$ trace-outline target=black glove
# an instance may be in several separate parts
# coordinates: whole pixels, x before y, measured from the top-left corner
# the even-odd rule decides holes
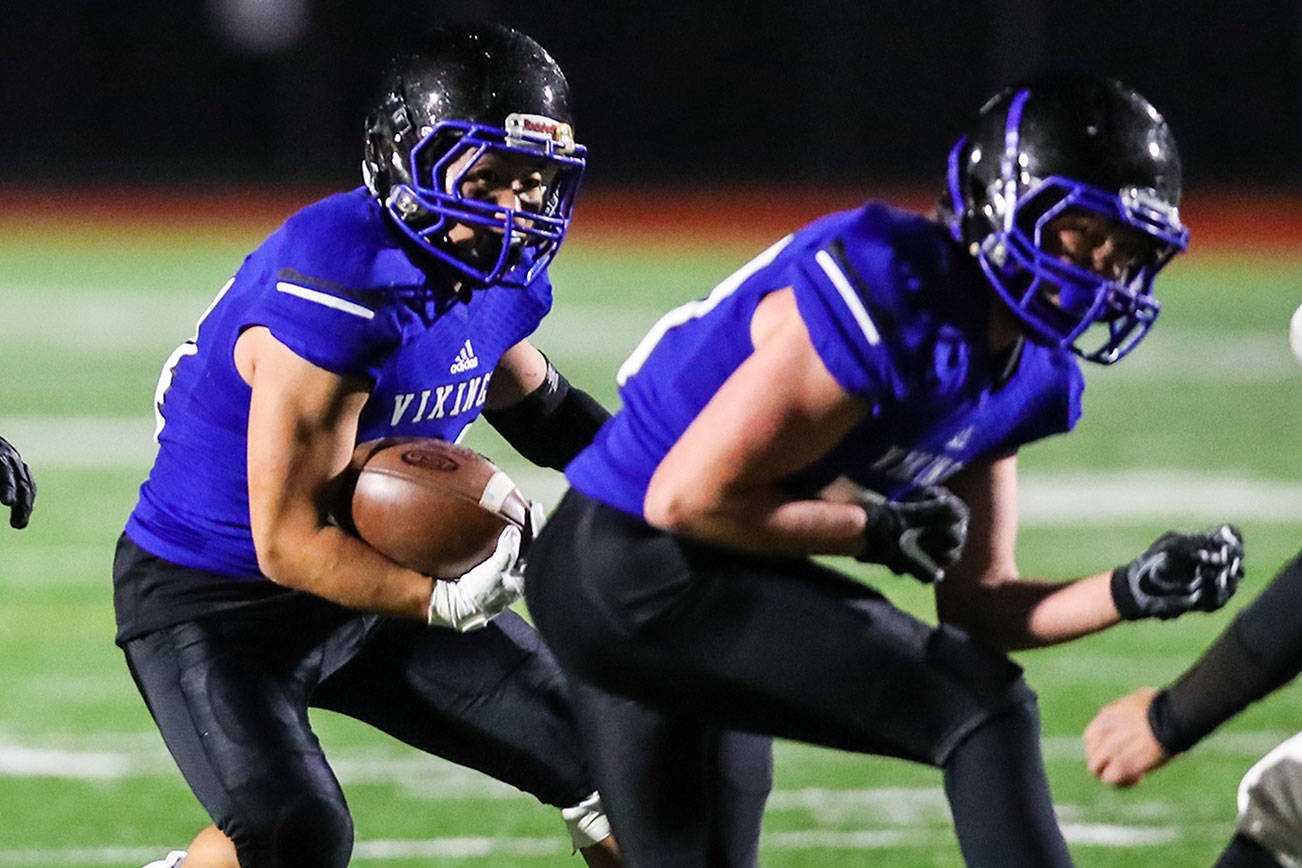
[[[11,508],[10,523],[12,528],[19,529],[27,527],[37,490],[29,469],[15,448],[0,436],[0,503]]]
[[[1111,583],[1112,597],[1121,616],[1127,620],[1151,617],[1170,619],[1192,610],[1213,611],[1223,606],[1234,593],[1243,576],[1244,547],[1241,533],[1231,525],[1222,525],[1202,532],[1168,532],[1155,541],[1139,558],[1113,571]]]
[[[946,568],[960,556],[967,532],[968,510],[962,500],[941,486],[928,486],[896,502],[878,497],[858,501],[867,514],[864,547],[856,559],[865,562],[883,564],[898,574],[907,574],[925,583],[940,581]]]

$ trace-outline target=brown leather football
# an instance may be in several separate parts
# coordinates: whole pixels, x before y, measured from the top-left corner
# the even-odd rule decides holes
[[[363,540],[399,564],[436,578],[455,578],[490,556],[507,521],[523,528],[529,505],[512,481],[487,458],[471,450],[434,438],[387,438],[360,444],[354,452],[353,466],[357,476],[351,499],[351,526]]]

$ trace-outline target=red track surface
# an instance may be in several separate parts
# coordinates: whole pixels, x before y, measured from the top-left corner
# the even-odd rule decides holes
[[[851,207],[868,198],[880,198],[921,212],[930,208],[932,196],[915,188],[802,191],[774,190],[720,191],[645,188],[628,190],[587,190],[580,196],[572,238],[605,243],[697,242],[712,244],[734,242],[748,246],[771,240],[828,211]],[[0,222],[8,232],[36,229],[155,231],[267,231],[299,207],[329,191],[316,190],[266,192],[246,190],[191,193],[121,189],[86,192],[63,190],[0,191]],[[1185,220],[1193,231],[1193,251],[1231,248],[1238,253],[1302,253],[1302,195],[1260,191],[1201,190],[1189,194],[1182,209]]]

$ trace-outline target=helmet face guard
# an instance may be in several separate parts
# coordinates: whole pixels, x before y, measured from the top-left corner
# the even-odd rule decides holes
[[[586,164],[586,148],[574,143],[569,125],[536,115],[511,114],[504,128],[458,120],[443,120],[424,130],[409,152],[407,171],[410,182],[394,183],[383,203],[402,231],[433,256],[479,284],[524,287],[534,280],[554,258],[569,226],[574,200]],[[556,174],[544,191],[541,208],[507,207],[462,195],[463,182],[477,161],[487,153],[542,162]],[[474,228],[482,239],[471,248],[462,251],[445,240],[447,232],[457,223]],[[465,157],[460,169],[453,175],[449,169]]]
[[[993,289],[1027,330],[1032,338],[1047,345],[1066,348],[1089,361],[1110,365],[1128,354],[1146,334],[1161,310],[1152,290],[1155,276],[1173,256],[1187,248],[1189,231],[1181,224],[1176,207],[1149,188],[1126,186],[1115,193],[1056,174],[1041,178],[1028,177],[1020,158],[1019,128],[1028,90],[1016,93],[1008,109],[998,178],[988,185],[983,215],[989,230],[975,238],[965,232],[974,217],[972,206],[964,202],[963,156],[969,140],[963,136],[949,154],[947,184],[950,201],[949,230],[956,240],[968,246]],[[1046,250],[1049,222],[1069,211],[1093,213],[1139,232],[1151,243],[1151,253],[1116,279],[1067,262]]]

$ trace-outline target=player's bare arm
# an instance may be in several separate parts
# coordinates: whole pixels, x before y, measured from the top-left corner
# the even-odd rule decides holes
[[[788,288],[771,294],[758,306],[750,328],[755,351],[726,381],[659,464],[648,486],[644,507],[648,522],[663,529],[757,553],[790,555],[859,553],[863,548],[867,514],[860,506],[809,499],[794,500],[775,483],[825,454],[864,416],[864,406],[843,391],[817,356],[796,307],[794,294]]]
[[[1021,578],[1014,554],[1018,529],[1018,458],[1015,453],[993,460],[974,463],[949,481],[950,488],[966,502],[970,511],[969,534],[963,554],[935,590],[940,620],[956,624],[996,648],[1015,649],[1054,645],[1116,625],[1120,618],[1109,591],[1110,571],[1067,582]]]
[[[368,394],[366,385],[323,370],[296,355],[263,327],[253,327],[241,334],[235,349],[237,369],[252,389],[248,433],[248,471],[251,525],[260,567],[270,579],[288,587],[311,592],[354,609],[425,618],[431,597],[432,579],[393,563],[371,547],[327,522],[330,501],[352,455],[359,414]]]
[[[548,369],[548,360],[543,353],[527,341],[522,341],[503,353],[491,378],[484,410],[488,412],[497,411],[517,404],[544,384]]]
[[[1168,532],[1136,559],[1117,568],[1070,581],[1021,578],[1014,555],[1017,535],[1017,457],[1015,453],[994,460],[974,463],[951,479],[948,484],[967,504],[971,515],[967,545],[944,584],[936,586],[939,618],[958,625],[996,647],[1012,650],[1055,645],[1111,627],[1121,621],[1155,617],[1168,619],[1193,610],[1212,611],[1224,604],[1242,578],[1242,539],[1232,527],[1222,526],[1198,532]]]

